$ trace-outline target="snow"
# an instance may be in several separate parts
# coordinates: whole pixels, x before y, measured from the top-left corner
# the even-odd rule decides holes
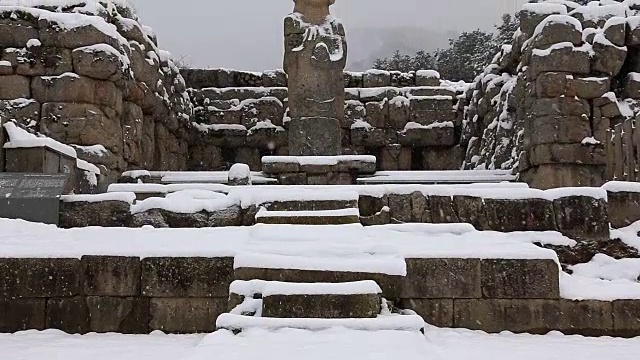
[[[161,209],[177,213],[197,213],[202,211],[213,212],[224,210],[238,204],[238,201],[231,197],[211,191],[195,190],[186,190],[178,191],[167,194],[164,198],[154,197],[137,202],[131,206],[131,213],[134,214],[143,212],[154,209]]]
[[[640,192],[640,183],[634,182],[611,181],[603,185],[602,188],[607,191],[612,193],[621,192]]]
[[[536,38],[543,33],[545,28],[548,26],[559,24],[570,26],[577,30],[581,32],[583,31],[582,25],[579,20],[573,17],[566,15],[550,15],[543,20],[540,24],[538,24],[532,36],[532,40]]]
[[[564,188],[551,189],[545,191],[545,198],[552,201],[566,197],[588,197],[601,200],[607,201],[607,191],[603,189],[599,188],[577,187],[566,187]]]
[[[114,192],[110,193],[99,194],[73,195],[64,195],[61,197],[61,201],[70,203],[73,202],[87,202],[91,203],[109,201],[117,201],[126,202],[130,204],[133,204],[136,198],[135,193],[117,193]]]
[[[459,183],[477,183],[486,182],[495,183],[515,181],[516,177],[512,175],[512,171],[496,170],[488,171],[468,171],[378,171],[373,177],[363,177],[356,180],[360,183],[366,184],[381,183],[448,183],[452,182]],[[518,183],[508,184],[500,184],[505,187],[513,185],[525,188],[528,186],[524,183]]]
[[[592,260],[588,263],[575,265],[569,268],[573,271],[573,275],[612,281],[621,280],[627,280],[636,283],[640,280],[640,259],[629,258],[623,259],[616,259],[603,254],[596,254]]]
[[[302,166],[303,165],[336,165],[341,162],[357,162],[376,163],[376,157],[368,155],[342,155],[338,156],[266,156],[262,158],[262,164],[271,163],[296,163]]]
[[[416,76],[418,77],[429,78],[433,78],[440,79],[441,77],[440,73],[434,70],[419,70],[416,72]]]
[[[151,173],[147,170],[134,170],[130,171],[127,171],[123,173],[122,174],[123,177],[129,177],[135,179],[137,179],[143,177],[150,177]]]
[[[50,138],[43,136],[38,136],[27,131],[19,127],[13,122],[8,122],[3,125],[8,135],[9,141],[4,144],[5,149],[27,148],[38,147],[48,147],[53,150],[70,157],[77,158],[76,150],[71,147],[63,144]]]
[[[565,273],[561,273],[560,290],[561,297],[565,299],[576,300],[589,300],[612,301],[622,299],[640,299],[640,283],[623,279],[618,279],[612,281],[577,275],[570,275]]]
[[[277,330],[287,328],[302,329],[304,330],[315,331],[325,330],[333,328],[342,328],[351,330],[374,331],[391,331],[414,332],[418,333],[425,325],[424,321],[420,316],[414,315],[396,315],[380,316],[377,318],[331,319],[275,318],[252,317],[226,313],[219,316],[216,321],[216,327],[226,329],[236,329],[259,328],[265,330]]]
[[[38,47],[42,45],[40,41],[37,39],[30,39],[29,41],[28,39],[26,46],[27,48]]]
[[[406,265],[403,258],[384,256],[364,256],[340,258],[336,257],[313,257],[291,256],[273,254],[247,253],[240,253],[235,255],[234,266],[235,269],[244,268],[289,269],[316,271],[356,272],[363,273],[377,273],[391,275],[406,276]]]
[[[70,145],[73,147],[79,150],[84,153],[90,154],[94,156],[102,157],[107,155],[110,152],[102,145],[83,146],[72,144]]]
[[[250,181],[251,177],[251,171],[249,166],[245,164],[238,163],[233,165],[230,169],[228,173],[228,176],[229,180],[249,179]],[[249,185],[251,184],[250,182]]]
[[[426,325],[425,334],[407,331],[364,331],[336,328],[314,332],[296,329],[284,329],[272,331],[257,328],[248,329],[237,335],[224,329],[208,335],[166,335],[156,332],[150,335],[95,334],[81,335],[68,335],[56,330],[19,332],[15,334],[0,334],[0,358],[17,360],[38,359],[147,360],[209,360],[213,357],[238,360],[273,359],[323,360],[330,359],[353,359],[386,360],[394,358],[412,360],[466,360],[473,358],[500,360],[578,359],[587,360],[615,359],[620,360],[635,360],[640,349],[640,339],[628,339],[604,337],[596,338],[577,336],[565,336],[556,332],[543,336],[508,333],[495,334],[459,329],[441,329]]]
[[[614,239],[618,239],[618,238],[626,244],[639,250],[640,252],[640,221],[639,221],[629,226],[624,228],[612,230],[611,233],[611,238]]]
[[[261,208],[256,215],[256,219],[263,218],[286,217],[326,217],[328,218],[333,217],[356,216],[360,216],[358,208],[353,208],[333,210],[305,211],[268,211],[264,208]]]
[[[527,3],[522,6],[522,10],[525,11],[538,14],[544,14],[549,15],[554,14],[567,15],[567,7],[561,4],[548,3],[544,2],[545,3]]]
[[[101,174],[100,169],[96,166],[86,161],[79,159],[77,159],[77,168],[91,173],[97,175]]]
[[[581,144],[585,146],[595,146],[600,144],[602,143],[593,137],[587,137],[582,140]]]
[[[369,294],[381,294],[382,290],[376,282],[371,280],[362,281],[341,283],[298,283],[276,282],[266,282],[261,293],[263,297],[278,295],[346,295]]]

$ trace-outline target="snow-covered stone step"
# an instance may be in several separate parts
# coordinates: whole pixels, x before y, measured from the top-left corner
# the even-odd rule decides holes
[[[264,208],[261,208],[256,215],[256,222],[264,224],[281,224],[304,225],[334,225],[355,224],[360,222],[360,214],[358,208],[349,208],[333,210],[301,211],[271,211]]]
[[[345,283],[293,283],[254,280],[250,281],[234,281],[230,288],[230,297],[237,305],[232,309],[232,313],[260,313],[263,317],[284,318],[374,318],[380,314],[381,308],[381,289],[377,283],[371,280]],[[262,297],[261,311],[255,308],[256,297]]]
[[[276,330],[286,328],[302,329],[312,331],[319,331],[338,327],[352,330],[371,331],[408,331],[415,332],[422,331],[426,325],[424,321],[419,315],[382,315],[375,318],[347,319],[320,319],[298,318],[274,318],[246,316],[226,313],[221,315],[217,318],[216,325],[217,329],[225,329],[236,332],[252,328],[258,328],[268,330]]]
[[[360,256],[338,257],[309,257],[254,253],[238,253],[234,260],[234,279],[239,280],[258,280],[300,283],[343,283],[367,280],[373,280],[381,287],[383,296],[389,299],[399,298],[402,287],[403,279],[407,273],[407,266],[404,258],[388,256]]]

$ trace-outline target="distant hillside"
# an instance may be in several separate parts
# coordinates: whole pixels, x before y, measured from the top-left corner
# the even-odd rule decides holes
[[[415,27],[398,27],[390,28],[368,27],[366,28],[349,28],[347,33],[349,50],[349,57],[347,69],[353,71],[362,71],[370,68],[376,58],[387,57],[391,55],[395,50],[399,50],[404,53],[413,54],[420,50],[431,51],[448,46],[448,38],[455,37],[459,34],[452,32],[441,32]]]

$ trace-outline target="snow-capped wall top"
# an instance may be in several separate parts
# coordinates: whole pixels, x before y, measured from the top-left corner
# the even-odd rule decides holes
[[[120,15],[127,17],[135,17],[135,10],[128,0],[0,0],[0,6],[14,6],[40,8],[44,8],[59,11],[67,11],[70,9],[74,12],[97,15],[112,13],[116,8],[120,13]]]

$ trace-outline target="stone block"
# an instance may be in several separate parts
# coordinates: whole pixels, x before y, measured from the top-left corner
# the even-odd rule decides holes
[[[388,199],[392,220],[403,223],[408,223],[412,221],[413,217],[412,213],[411,198],[411,194],[389,194]]]
[[[406,125],[409,121],[410,117],[409,98],[398,96],[391,99],[389,103],[389,112],[388,123],[391,128],[398,130],[404,129]]]
[[[109,107],[119,113],[122,111],[123,101],[122,91],[118,89],[113,82],[108,81],[94,80],[87,77],[83,77],[69,73],[58,76],[44,77],[37,77],[33,78],[31,86],[33,98],[42,103],[83,103]]]
[[[612,303],[613,310],[614,336],[631,337],[635,337],[640,336],[640,300],[617,300]]]
[[[260,150],[256,148],[250,147],[242,147],[235,150],[235,156],[233,159],[233,163],[240,163],[245,164],[249,166],[251,171],[260,171],[262,166]]]
[[[532,122],[531,141],[531,145],[550,144],[572,144],[581,143],[585,138],[593,136],[589,116],[573,116],[569,117],[561,116],[547,116],[535,118]]]
[[[142,260],[142,278],[141,283],[143,296],[152,297],[227,297],[233,273],[233,258],[181,258],[175,257],[173,258],[147,258]]]
[[[382,171],[406,171],[411,170],[412,164],[412,148],[404,147],[398,144],[393,144],[382,148],[380,160],[380,167]]]
[[[52,298],[47,300],[46,309],[46,328],[51,329],[56,329],[61,330],[70,334],[87,334],[90,330],[90,319],[89,308],[85,297],[68,297],[64,298]]]
[[[411,210],[412,214],[411,221],[419,223],[431,223],[432,221],[431,207],[430,205],[429,198],[419,191],[416,191],[410,194],[411,200]]]
[[[602,186],[605,181],[605,166],[599,165],[561,164],[545,164],[520,172],[521,181],[528,183],[532,188],[543,189],[550,189],[562,187],[589,186],[596,187]]]
[[[10,333],[27,330],[44,330],[45,324],[46,301],[44,298],[38,299],[4,299],[0,298],[0,333]]]
[[[60,75],[64,73],[73,71],[71,56],[71,50],[52,47],[39,47],[31,47],[27,49],[5,49],[1,60],[9,61],[15,69],[17,74],[25,76],[51,76]]]
[[[150,304],[150,319],[149,326],[151,331],[160,330],[167,333],[209,333],[215,331],[216,327],[215,323],[218,316],[226,311],[227,307],[227,297],[223,298],[152,298]]]
[[[128,68],[128,64],[122,63],[122,55],[117,50],[104,47],[89,46],[75,49],[72,54],[73,64],[73,68],[77,74],[100,80],[106,80],[118,82],[129,76],[124,71]]]
[[[607,203],[608,207],[609,220],[613,228],[617,229],[629,226],[640,220],[640,193],[636,192],[608,192],[608,199]]]
[[[591,67],[593,71],[596,71],[611,76],[616,76],[622,68],[625,62],[627,54],[627,48],[615,46],[615,45],[605,39],[600,39],[597,35],[592,46],[594,54]]]
[[[490,228],[486,213],[483,199],[479,197],[465,196],[453,196],[453,201],[458,218],[461,223],[467,223],[473,225],[476,229],[481,231],[490,230]]]
[[[454,146],[456,142],[454,126],[436,126],[434,127],[422,127],[408,128],[398,134],[398,139],[401,145],[415,147],[444,146]]]
[[[553,205],[551,201],[543,199],[493,199],[487,198],[484,199],[488,222],[491,230],[503,232],[528,231],[557,231],[557,227]]]
[[[438,112],[453,112],[453,98],[446,96],[424,96],[422,97],[413,97],[409,99],[409,105],[411,114],[422,112],[432,112],[435,114]]]
[[[548,98],[532,99],[530,103],[529,115],[534,118],[537,117],[556,116],[560,118],[574,116],[582,117],[584,115],[591,116],[591,107],[588,101],[583,99],[578,99],[574,97],[562,97],[558,98]]]
[[[83,294],[93,296],[118,296],[122,297],[133,296],[138,296],[142,293],[140,289],[141,263],[139,257],[99,256],[83,256],[81,259],[81,269],[83,277]]]
[[[386,129],[369,127],[356,127],[351,129],[350,138],[351,136],[351,143],[355,146],[360,146],[372,148],[379,148],[391,143],[395,143],[397,139],[394,139],[395,131],[387,131]]]
[[[535,80],[539,74],[546,72],[563,72],[581,75],[588,75],[591,70],[591,59],[588,51],[579,49],[570,44],[566,44],[566,46],[558,47],[553,47],[547,50],[534,50],[530,60],[529,73],[532,79]]]
[[[236,268],[234,271],[235,280],[257,280],[288,282],[303,283],[335,283],[354,282],[366,280],[374,280],[381,288],[383,297],[388,300],[399,299],[401,296],[404,280],[403,276],[374,273],[351,272],[286,269],[248,268]]]
[[[284,173],[278,175],[278,183],[281,185],[303,185],[307,184],[307,177],[306,173]]]
[[[52,258],[32,259],[9,258],[11,259],[0,259],[0,298],[40,298],[76,296],[80,293],[80,259],[56,259]]]
[[[375,318],[380,314],[381,304],[381,296],[378,294],[366,294],[332,295],[327,294],[319,295],[275,295],[263,296],[262,311],[262,316],[270,318],[317,318],[338,319],[361,318]]]
[[[372,216],[381,211],[385,207],[389,207],[389,200],[388,196],[384,196],[380,197],[365,195],[360,195],[358,202],[358,206],[360,213],[360,215],[365,217]]]
[[[480,259],[413,259],[406,259],[407,265],[407,275],[404,281],[402,294],[402,298],[409,299],[438,299],[461,298],[482,298],[480,270]]]
[[[548,164],[570,164],[593,165],[599,165],[604,166],[606,163],[606,155],[602,146],[595,146],[583,145],[578,142],[573,144],[544,144],[533,147],[529,153],[529,163],[533,166]]]
[[[592,100],[593,99],[599,98],[611,90],[611,79],[608,77],[603,77],[597,78],[593,77],[585,78],[577,78],[576,77],[567,80],[567,96],[576,96],[582,99]]]
[[[308,174],[307,177],[307,184],[310,185],[329,185],[329,180],[328,173],[324,174]]]
[[[289,151],[291,156],[328,156],[339,155],[341,150],[341,138],[340,123],[337,119],[317,117],[311,118],[294,118],[289,123]]]
[[[453,319],[454,313],[454,299],[403,299],[400,305],[403,309],[410,309],[414,311],[424,319],[427,324],[443,328],[450,328],[454,327],[454,323]]]
[[[610,237],[610,230],[607,203],[604,199],[597,199],[592,197],[582,196],[570,196],[554,200],[554,209],[559,231],[564,235],[572,239],[580,241],[608,241]]]
[[[285,72],[281,70],[275,70],[273,71],[267,71],[263,72],[262,77],[263,87],[287,87],[287,76]]]
[[[458,145],[457,146],[446,148],[435,147],[431,148],[427,148],[422,151],[422,170],[432,171],[453,170],[460,170],[465,157],[465,149]]]
[[[528,39],[533,35],[536,28],[547,16],[554,14],[561,14],[554,10],[550,11],[540,12],[526,10],[520,11],[521,27],[521,31],[525,34],[525,38]]]
[[[632,72],[627,75],[624,81],[624,85],[623,94],[624,97],[636,99],[640,99],[640,73]]]
[[[452,197],[448,196],[438,196],[430,195],[428,200],[431,212],[431,219],[433,223],[459,223],[459,219],[457,214],[455,208]]]
[[[262,162],[262,171],[266,174],[274,174],[291,173],[295,173],[300,172],[300,164],[296,161],[287,162],[281,161],[274,162]]]
[[[391,74],[386,71],[377,71],[368,71],[363,74],[363,88],[370,88],[387,87],[391,85]]]
[[[223,162],[222,149],[219,147],[211,145],[197,144],[192,144],[189,149],[189,162],[188,167],[190,171],[218,171],[222,170],[224,166]]]
[[[0,76],[0,100],[9,100],[21,98],[31,98],[31,91],[30,82],[29,78],[19,75],[7,75],[5,76]]]
[[[483,259],[481,263],[481,275],[482,297],[486,298],[509,299],[559,299],[559,267],[557,263],[552,260],[526,259]]]
[[[21,125],[31,129],[39,130],[40,112],[40,105],[38,102],[31,100],[17,99],[15,100],[0,101],[0,116],[4,119],[12,119],[16,121]]]
[[[454,300],[454,326],[458,327],[495,333],[506,331],[521,333],[545,334],[551,331],[561,331],[567,334],[583,334],[589,336],[600,336],[610,334],[612,327],[610,303],[589,301],[583,302],[574,302],[563,300],[514,300],[496,299],[464,300]]]
[[[415,85],[419,87],[431,87],[440,86],[440,74],[435,71],[418,71],[416,74]]]
[[[81,26],[77,26],[69,29],[65,26],[55,19],[47,19],[43,17],[38,21],[39,35],[34,38],[39,38],[43,46],[58,47],[72,49],[104,43],[118,49],[122,46],[117,38],[111,36],[101,30],[96,26],[89,24]]]
[[[381,102],[372,102],[366,103],[365,121],[374,127],[379,128],[386,128],[388,124],[389,120],[389,103],[386,99]]]
[[[130,209],[131,205],[127,202],[119,201],[105,201],[103,202],[61,202],[60,207],[60,227],[65,228],[71,228],[97,226],[102,227],[124,227],[128,224],[130,217]]]
[[[12,19],[9,18],[5,19],[0,19],[0,43],[3,47],[12,48],[20,48],[25,47],[30,39],[38,39],[39,35],[37,25],[33,22],[21,19]]]
[[[536,31],[529,42],[529,46],[530,46],[540,49],[545,49],[554,44],[569,42],[576,46],[582,45],[582,28],[573,23],[557,21],[550,21]]]
[[[150,301],[148,298],[136,297],[108,297],[88,296],[86,300],[89,313],[89,332],[106,333],[111,332],[129,334],[145,334],[149,333],[150,309]]]

